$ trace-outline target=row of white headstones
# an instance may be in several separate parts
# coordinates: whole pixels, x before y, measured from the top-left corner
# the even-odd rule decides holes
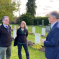
[[[39,33],[35,33],[35,27],[32,27],[32,33],[35,34],[35,44],[40,44],[41,35]],[[16,24],[14,27],[13,33],[13,37],[14,39],[17,35],[16,34],[17,29],[16,31],[17,27],[16,29]],[[44,28],[42,28],[42,35],[45,36],[46,29]],[[11,27],[12,29],[12,25],[10,25]],[[26,27],[27,29],[29,28],[27,27]]]

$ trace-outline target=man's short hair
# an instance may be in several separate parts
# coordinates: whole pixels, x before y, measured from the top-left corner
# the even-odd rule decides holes
[[[59,13],[56,11],[51,11],[53,12],[49,13],[57,19],[59,19]]]
[[[4,16],[3,15],[2,20],[5,20],[5,18],[10,18],[8,16]]]

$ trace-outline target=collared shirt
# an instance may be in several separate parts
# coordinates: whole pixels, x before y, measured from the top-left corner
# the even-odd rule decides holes
[[[21,30],[21,27],[20,29],[23,35],[24,31],[25,30]]]
[[[55,22],[54,24],[51,24],[51,29],[55,24],[59,21]]]
[[[6,29],[8,26],[7,27],[4,23],[3,25]]]

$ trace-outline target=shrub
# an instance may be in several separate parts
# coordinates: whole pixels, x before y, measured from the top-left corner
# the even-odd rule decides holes
[[[39,44],[34,44],[32,47],[32,48],[37,49],[41,49],[43,47]]]
[[[33,16],[28,13],[21,15],[20,19],[18,21],[19,24],[21,21],[25,21],[27,25],[33,25],[34,18],[33,17]]]

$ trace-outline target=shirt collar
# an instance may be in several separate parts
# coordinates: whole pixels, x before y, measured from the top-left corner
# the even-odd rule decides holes
[[[54,24],[51,24],[51,29],[55,24],[59,21],[55,22]]]
[[[8,26],[7,27],[4,23],[3,25],[6,29]]]

